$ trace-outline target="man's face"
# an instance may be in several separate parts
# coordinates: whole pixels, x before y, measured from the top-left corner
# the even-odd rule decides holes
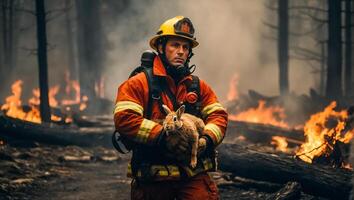
[[[189,54],[190,44],[190,43],[187,39],[176,37],[172,37],[170,38],[169,38],[166,44],[165,54],[168,61],[170,65],[177,67],[177,66],[184,65],[186,61]],[[162,52],[162,47],[160,44],[159,49],[159,51]]]

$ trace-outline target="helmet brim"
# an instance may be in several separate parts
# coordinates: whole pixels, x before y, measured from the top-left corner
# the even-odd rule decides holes
[[[164,35],[157,35],[152,38],[151,38],[149,43],[151,48],[155,50],[156,51],[158,51],[156,44],[156,42],[159,38],[167,36],[171,36],[178,37],[186,39],[191,42],[192,46],[191,48],[194,48],[200,44],[195,40],[194,40],[189,37],[181,35],[170,34],[166,34]]]

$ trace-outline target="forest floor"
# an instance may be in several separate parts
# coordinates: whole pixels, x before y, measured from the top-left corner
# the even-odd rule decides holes
[[[73,146],[64,147],[49,145],[37,145],[38,146],[21,148],[5,145],[1,146],[0,157],[0,199],[13,200],[19,199],[24,200],[82,200],[80,199],[91,200],[99,199],[108,200],[125,200],[130,199],[130,179],[126,177],[126,169],[130,155],[121,156],[113,150],[100,147],[90,148],[84,148]],[[219,178],[217,182],[219,186],[220,195],[221,199],[268,199],[273,194],[256,189],[230,186]],[[301,199],[321,199],[302,194]],[[213,174],[220,177],[220,173]]]

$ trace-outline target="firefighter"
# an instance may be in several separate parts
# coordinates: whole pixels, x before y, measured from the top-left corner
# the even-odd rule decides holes
[[[160,27],[157,33],[150,41],[150,46],[158,53],[153,59],[151,73],[141,72],[130,78],[119,86],[114,111],[114,119],[116,130],[129,142],[133,152],[131,161],[128,166],[128,176],[132,178],[131,193],[131,198],[135,200],[142,199],[220,199],[216,185],[207,173],[216,169],[215,149],[223,140],[227,125],[227,114],[214,93],[207,83],[192,74],[193,69],[189,65],[190,58],[193,56],[192,49],[199,45],[194,35],[194,28],[190,19],[182,16],[177,16],[164,22]],[[181,135],[177,138],[165,133],[160,123],[166,115],[161,108],[161,104],[167,105],[171,110],[175,110],[182,105],[186,105],[186,112],[200,117],[205,123],[204,132],[199,136],[198,155],[198,164],[194,169],[178,158],[190,155],[191,149],[191,142],[189,137]]]

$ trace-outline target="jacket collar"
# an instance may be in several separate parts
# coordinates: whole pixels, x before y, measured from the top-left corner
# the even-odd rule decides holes
[[[167,76],[167,73],[162,61],[160,57],[159,56],[155,56],[153,64],[153,74],[157,76]]]
[[[164,77],[168,76],[170,77],[167,73],[162,61],[160,57],[159,56],[155,56],[153,66],[153,74],[157,76],[161,76]],[[187,75],[189,76],[184,77],[180,82],[184,81],[188,79],[192,80],[192,76],[191,75]]]

